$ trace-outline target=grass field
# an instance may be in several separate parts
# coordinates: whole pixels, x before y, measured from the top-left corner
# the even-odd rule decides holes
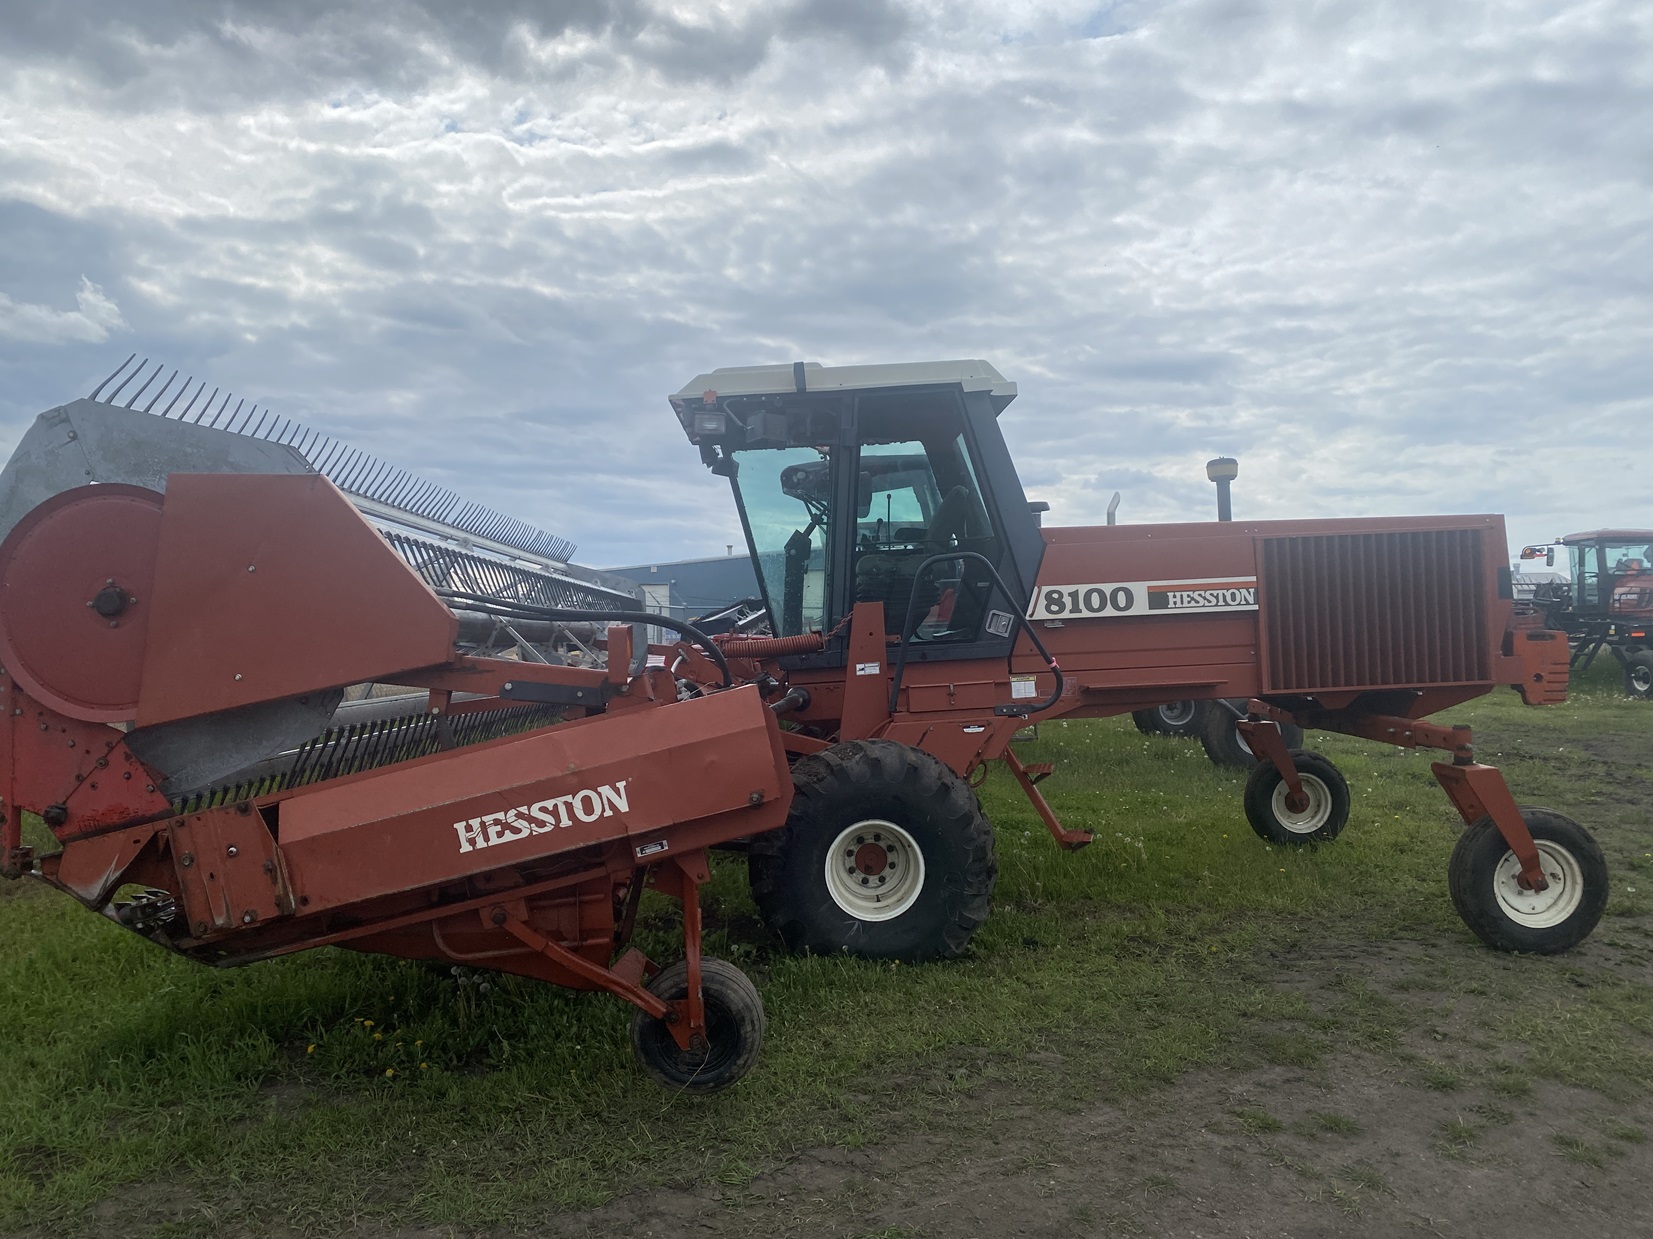
[[[1239,775],[1210,767],[1194,744],[1140,737],[1126,720],[1046,725],[1025,756],[1058,763],[1045,791],[1067,823],[1096,830],[1097,843],[1079,854],[1059,853],[1009,779],[996,771],[980,795],[997,828],[1001,869],[993,915],[962,961],[911,968],[779,954],[755,920],[738,859],[722,860],[708,898],[709,949],[753,974],[769,1012],[768,1042],[755,1073],[726,1095],[696,1100],[664,1094],[631,1064],[621,1004],[534,985],[328,950],[222,973],[174,959],[50,891],[16,883],[0,891],[0,1032],[9,1080],[0,1101],[0,1224],[8,1233],[166,1235],[540,1229],[625,1193],[672,1185],[723,1194],[758,1220],[751,1184],[808,1149],[861,1150],[956,1130],[964,1140],[1005,1097],[1058,1116],[1095,1103],[1147,1104],[1188,1073],[1315,1069],[1348,1052],[1433,1092],[1490,1099],[1439,1136],[1440,1157],[1464,1156],[1536,1087],[1576,1085],[1623,1104],[1653,1094],[1653,823],[1653,706],[1621,698],[1604,671],[1559,708],[1527,711],[1508,690],[1446,716],[1476,726],[1483,758],[1503,767],[1520,801],[1556,807],[1594,829],[1609,858],[1615,890],[1597,936],[1575,957],[1501,957],[1479,946],[1451,911],[1444,876],[1457,822],[1420,754],[1311,734],[1346,773],[1355,797],[1351,824],[1337,844],[1311,851],[1265,847],[1243,822]],[[1619,1118],[1550,1151],[1574,1166],[1642,1141],[1645,1129]],[[642,945],[671,958],[676,937],[663,903],[642,926]],[[1262,1108],[1239,1106],[1225,1120],[1262,1141],[1279,1121]],[[1325,1182],[1328,1202],[1359,1207],[1361,1170]],[[929,1234],[906,1226],[858,1231],[848,1222],[817,1233]],[[1326,1132],[1357,1119],[1328,1113]]]

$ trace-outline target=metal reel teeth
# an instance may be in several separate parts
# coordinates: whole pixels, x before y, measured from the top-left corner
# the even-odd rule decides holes
[[[575,543],[484,506],[466,501],[452,491],[389,464],[322,433],[238,400],[231,410],[232,393],[217,388],[205,395],[206,381],[187,376],[174,388],[179,372],[175,367],[140,411],[295,447],[311,466],[348,493],[538,556],[567,564],[575,552]],[[167,367],[146,357],[134,365],[135,352],[93,390],[88,399],[113,405],[140,376],[143,380],[120,407],[134,409]],[[167,404],[156,413],[156,407],[169,391],[173,393]],[[106,397],[101,393],[119,380]]]

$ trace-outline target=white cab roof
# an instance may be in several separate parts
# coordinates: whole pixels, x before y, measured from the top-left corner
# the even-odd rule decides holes
[[[815,363],[803,363],[804,390],[811,392],[885,389],[890,387],[959,384],[966,391],[987,391],[992,395],[995,411],[1002,411],[1017,395],[1016,385],[1006,380],[991,364],[981,360],[945,360],[935,361],[828,367]],[[786,394],[798,391],[793,364],[720,368],[696,377],[670,398],[675,406],[701,398],[708,390],[722,395],[755,395]]]

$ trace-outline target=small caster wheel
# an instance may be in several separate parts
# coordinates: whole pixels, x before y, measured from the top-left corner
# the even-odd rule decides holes
[[[1303,802],[1294,805],[1288,784],[1272,763],[1257,763],[1247,780],[1243,799],[1245,814],[1256,834],[1269,843],[1298,845],[1333,841],[1347,824],[1350,807],[1348,783],[1334,764],[1319,753],[1302,750],[1290,751],[1303,788]]]
[[[1530,891],[1519,885],[1520,864],[1489,815],[1482,817],[1462,832],[1449,862],[1449,886],[1452,902],[1467,926],[1488,945],[1500,950],[1552,954],[1570,949],[1590,935],[1604,912],[1608,896],[1608,869],[1601,849],[1589,832],[1567,817],[1542,807],[1520,806],[1521,814],[1534,840],[1549,887],[1543,891]]]
[[[1191,700],[1180,700],[1161,704],[1151,709],[1134,711],[1131,717],[1137,729],[1143,734],[1185,737],[1197,735],[1201,729],[1203,703]]]
[[[1235,726],[1244,719],[1246,702],[1217,700],[1207,704],[1199,733],[1202,746],[1212,764],[1249,770],[1258,765],[1258,759]],[[1280,724],[1282,739],[1289,750],[1299,749],[1305,740],[1302,728],[1293,723]]]
[[[1630,697],[1646,700],[1653,700],[1653,650],[1640,650],[1627,656],[1625,663],[1625,691]]]
[[[706,1049],[686,1051],[677,1044],[665,1022],[638,1010],[633,1015],[630,1033],[634,1055],[645,1070],[666,1088],[701,1094],[716,1093],[740,1080],[755,1064],[763,1042],[765,1019],[761,998],[750,980],[737,968],[724,961],[703,957],[701,969],[707,1028]],[[681,1001],[688,993],[686,962],[681,961],[661,971],[646,988],[665,1001]]]

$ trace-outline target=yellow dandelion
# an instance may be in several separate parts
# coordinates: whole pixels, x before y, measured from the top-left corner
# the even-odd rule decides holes
[[[420,1063],[420,1070],[428,1070],[428,1063]]]
[[[383,1040],[383,1033],[374,1033],[372,1038],[376,1041],[380,1041]]]
[[[315,1052],[316,1046],[313,1042],[307,1048],[307,1054],[312,1054]]]
[[[386,1068],[384,1075],[387,1077],[391,1077],[395,1075],[395,1068]]]
[[[365,1019],[361,1021],[366,1028],[372,1028],[375,1022],[370,1019]]]
[[[418,1047],[422,1046],[423,1042],[422,1040],[416,1040],[414,1044]]]

